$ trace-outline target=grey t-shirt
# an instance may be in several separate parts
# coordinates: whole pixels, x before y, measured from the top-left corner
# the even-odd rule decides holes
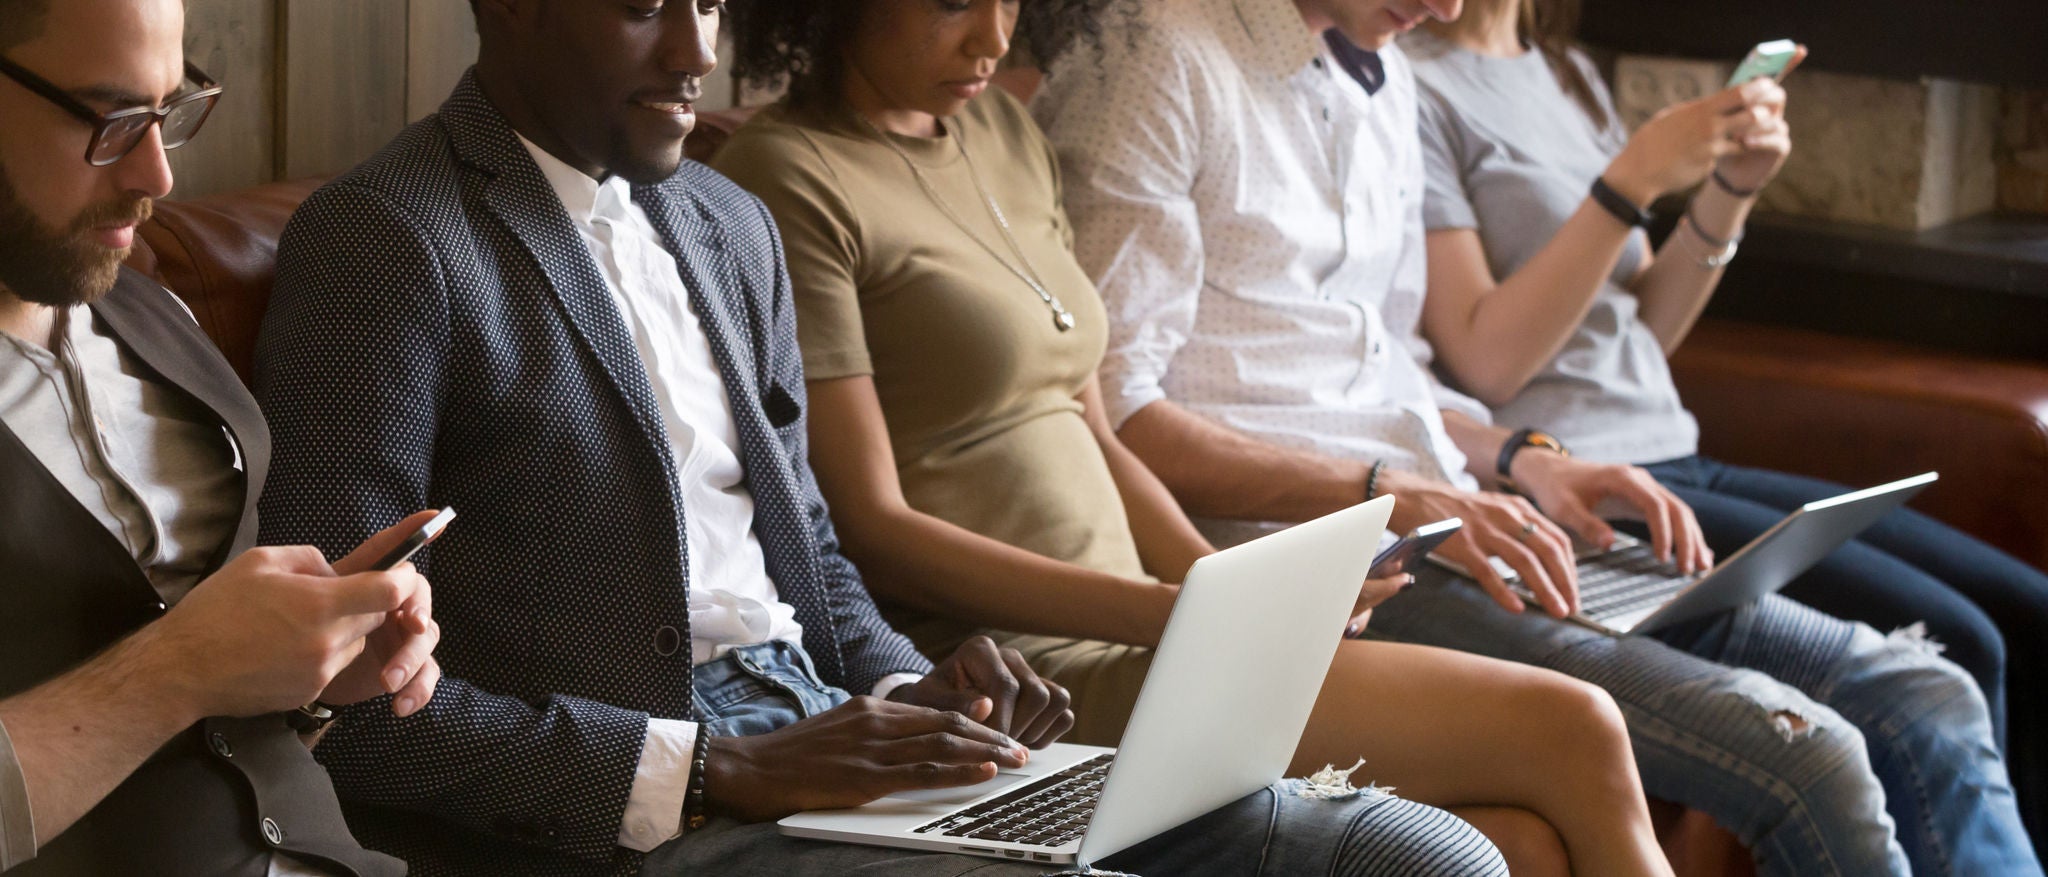
[[[1402,38],[1420,88],[1420,124],[1426,182],[1424,220],[1428,229],[1476,229],[1494,277],[1504,279],[1542,249],[1584,200],[1590,183],[1621,149],[1627,136],[1617,123],[1596,123],[1565,90],[1538,51],[1511,58],[1489,57],[1463,50],[1430,33],[1418,31]],[[1494,409],[1496,423],[1509,427],[1538,427],[1559,437],[1579,456],[1603,462],[1649,463],[1691,455],[1697,450],[1698,424],[1681,404],[1659,341],[1637,317],[1638,300],[1625,286],[1642,268],[1648,243],[1640,231],[1633,236],[1585,318],[1558,355],[1511,401]],[[1573,59],[1585,73],[1610,121],[1615,118],[1610,98],[1589,60],[1575,53]]]

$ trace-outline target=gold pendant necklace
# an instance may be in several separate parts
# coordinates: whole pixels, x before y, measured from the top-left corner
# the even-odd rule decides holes
[[[1050,310],[1057,330],[1065,333],[1076,326],[1076,317],[1056,296],[1050,293],[1013,235],[1004,213],[983,184],[971,154],[958,131],[941,128],[952,136],[966,162],[970,176],[983,203],[1022,268],[1006,259],[961,219],[938,193],[912,158],[890,136],[859,112],[852,114],[904,162],[928,199],[937,206],[956,227],[1030,288]]]

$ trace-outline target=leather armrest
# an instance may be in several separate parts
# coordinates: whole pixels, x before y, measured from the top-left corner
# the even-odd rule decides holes
[[[1864,487],[1928,470],[1939,470],[1942,479],[1915,499],[1914,506],[2046,570],[2048,566],[2048,421],[2048,364],[1988,359],[1808,331],[1704,319],[1671,361],[1685,403],[1700,419],[1703,453],[1732,463],[1777,469]]]

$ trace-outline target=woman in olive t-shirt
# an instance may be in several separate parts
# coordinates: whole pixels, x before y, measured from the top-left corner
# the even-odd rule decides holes
[[[1072,692],[1077,742],[1114,745],[1122,731],[1182,578],[1196,559],[1213,551],[1161,484],[1119,441],[1104,415],[1094,372],[1105,350],[1107,313],[1072,252],[1054,154],[1020,103],[988,82],[1018,26],[1047,61],[1073,40],[1074,19],[1047,14],[1055,4],[868,0],[854,22],[818,23],[810,3],[759,1],[736,14],[740,76],[759,82],[794,74],[789,99],[763,111],[724,146],[715,166],[767,202],[784,238],[809,389],[812,465],[833,508],[838,532],[897,626],[932,653],[984,632]],[[1560,866],[1559,838],[1583,873],[1669,873],[1657,848],[1619,712],[1598,690],[1547,670],[1424,647],[1349,639],[1340,648],[1292,770],[1371,759],[1372,778],[1422,802],[1448,806],[1495,839],[1514,867]],[[1403,582],[1364,582],[1356,623]]]

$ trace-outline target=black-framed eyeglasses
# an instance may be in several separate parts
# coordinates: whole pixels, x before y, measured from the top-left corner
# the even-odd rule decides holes
[[[4,57],[0,57],[0,72],[94,128],[85,156],[86,162],[97,167],[112,165],[127,156],[144,138],[152,125],[162,124],[162,146],[173,150],[189,141],[205,121],[223,90],[219,84],[189,61],[185,65],[185,76],[198,89],[173,98],[161,108],[142,106],[101,113],[39,76]]]

